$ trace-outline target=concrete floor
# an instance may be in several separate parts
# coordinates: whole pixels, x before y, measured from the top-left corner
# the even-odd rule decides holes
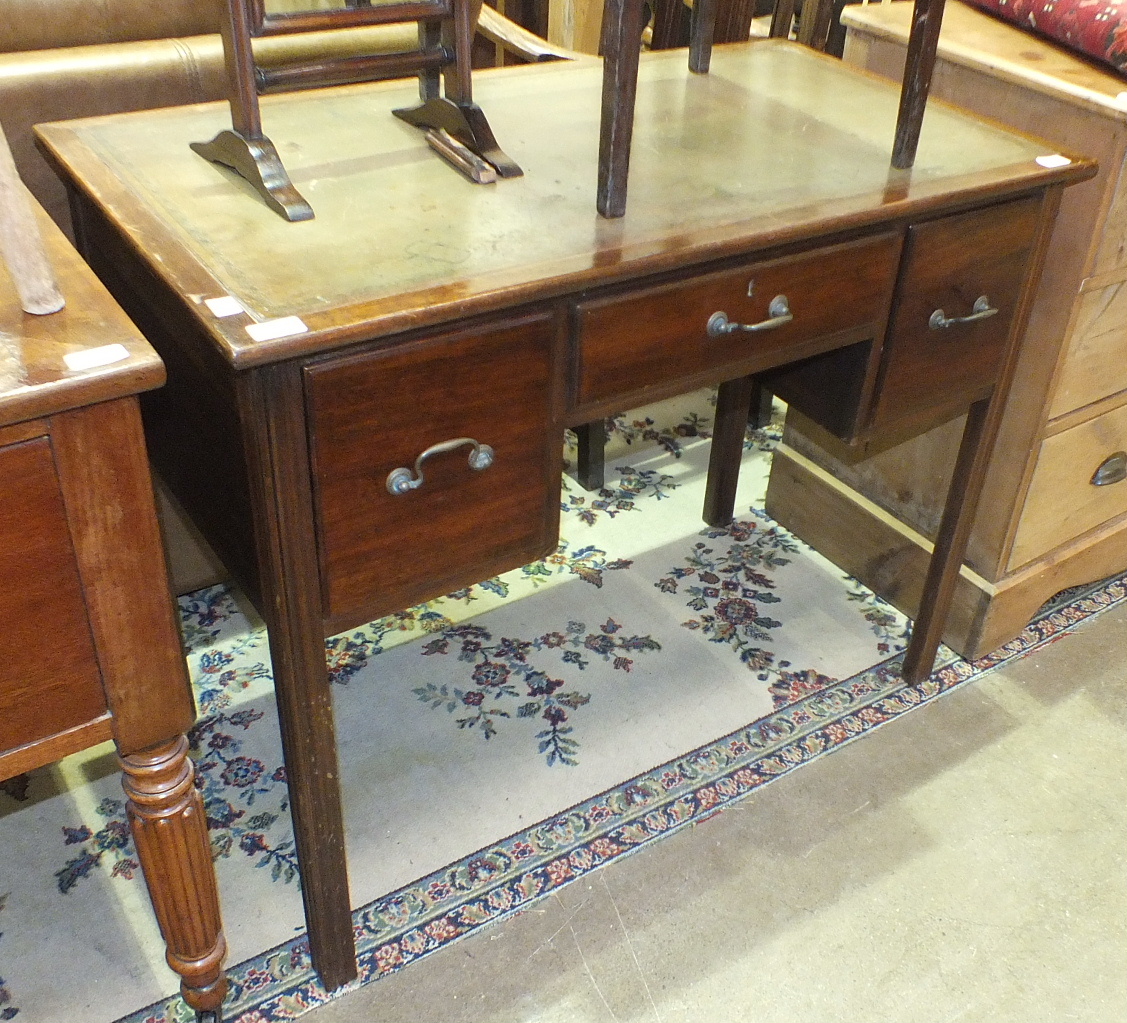
[[[575,883],[541,904],[302,1018],[313,1023],[702,1023],[835,1023],[889,1023],[1127,1021],[1127,608],[1094,620],[1063,641],[916,712],[768,787],[733,808]]]

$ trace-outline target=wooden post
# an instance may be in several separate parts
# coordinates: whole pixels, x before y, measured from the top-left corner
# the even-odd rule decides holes
[[[915,0],[893,147],[892,166],[899,170],[910,169],[914,163],[934,67],[944,8],[946,0]]]
[[[25,187],[19,178],[5,135],[0,127],[0,250],[15,285],[24,312],[39,315],[51,314],[62,309],[65,303],[50,265]]]
[[[596,207],[600,215],[607,218],[622,217],[626,212],[627,184],[641,43],[643,0],[608,0],[604,13],[603,40],[604,62]]]

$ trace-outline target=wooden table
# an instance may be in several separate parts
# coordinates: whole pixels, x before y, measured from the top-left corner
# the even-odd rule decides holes
[[[48,317],[23,314],[15,290],[0,262],[0,622],[0,779],[7,779],[112,738],[117,746],[132,833],[172,968],[181,975],[183,996],[198,1014],[217,1018],[227,985],[222,966],[226,949],[204,812],[184,734],[196,719],[159,532],[137,396],[165,381],[161,361],[45,214],[40,218],[50,258],[67,306]]]
[[[527,171],[522,179],[472,186],[431,155],[419,136],[389,115],[415,85],[392,82],[280,97],[263,103],[264,124],[317,219],[286,224],[243,183],[187,151],[227,120],[225,107],[198,106],[43,127],[40,138],[71,187],[81,249],[166,360],[170,383],[146,404],[146,426],[161,471],[262,613],[269,631],[312,955],[330,989],[355,976],[333,716],[322,638],[518,565],[552,550],[557,540],[562,427],[706,384],[722,382],[707,516],[728,518],[751,373],[766,375],[771,387],[848,442],[913,432],[971,408],[961,471],[905,670],[917,678],[930,669],[982,469],[1020,328],[1062,187],[1095,171],[1086,160],[1046,160],[1043,146],[944,108],[930,110],[914,172],[888,169],[899,91],[787,41],[717,47],[709,76],[689,75],[684,50],[649,55],[642,61],[627,216],[605,221],[594,212],[601,83],[599,65],[540,65],[482,73],[474,86],[501,143]],[[965,318],[983,293],[997,313],[929,331],[932,312]],[[771,321],[765,329],[718,333],[715,313],[749,326]]]

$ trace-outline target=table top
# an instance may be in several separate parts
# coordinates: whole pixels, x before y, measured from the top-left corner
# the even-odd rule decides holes
[[[0,427],[157,387],[164,382],[164,366],[154,351],[44,212],[36,210],[50,262],[67,305],[61,311],[40,317],[22,311],[16,289],[0,259]]]
[[[938,51],[948,60],[968,67],[989,69],[1003,79],[1047,95],[1071,97],[1077,105],[1118,121],[1127,120],[1127,79],[1071,53],[1063,47],[962,3],[953,2],[946,5]],[[904,1],[886,4],[850,5],[843,9],[842,24],[878,37],[906,43],[912,20],[912,4]]]
[[[890,170],[899,88],[794,43],[771,40],[716,47],[708,76],[691,75],[683,49],[644,55],[640,72],[627,214],[619,220],[602,219],[595,206],[602,65],[559,62],[475,73],[475,99],[484,109],[503,148],[524,168],[525,176],[484,186],[468,183],[429,150],[421,133],[389,113],[418,99],[415,81],[385,82],[263,98],[262,120],[294,182],[316,211],[312,222],[289,223],[267,208],[246,182],[192,153],[187,146],[231,125],[226,104],[209,104],[68,122],[39,128],[48,150],[181,295],[188,297],[228,361],[240,369],[367,338],[714,258],[815,238],[944,206],[1088,176],[1092,166],[1077,157],[1054,167],[1037,163],[1054,149],[935,102],[928,109],[914,170]],[[255,341],[246,326],[297,317],[305,331]],[[216,317],[204,300],[233,296],[247,314]]]

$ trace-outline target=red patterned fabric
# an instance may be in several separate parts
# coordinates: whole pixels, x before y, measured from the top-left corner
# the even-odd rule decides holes
[[[966,0],[975,6],[1109,66],[1119,74],[1127,77],[1127,0],[1008,0]]]

